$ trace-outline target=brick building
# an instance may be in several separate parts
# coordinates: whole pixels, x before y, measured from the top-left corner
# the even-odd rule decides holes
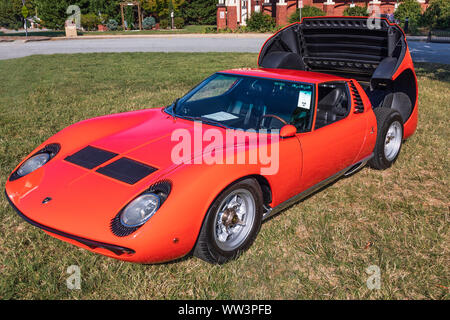
[[[228,28],[235,29],[239,26],[246,26],[246,21],[250,16],[252,12],[263,12],[270,15],[276,19],[277,25],[287,25],[289,16],[299,7],[303,1],[303,6],[314,6],[321,9],[329,16],[335,15],[336,16],[342,15],[344,10],[348,7],[355,6],[366,6],[378,9],[381,14],[392,14],[396,9],[400,0],[302,0],[218,0],[217,11],[217,27],[220,29]],[[423,11],[428,5],[428,0],[416,0],[421,4]]]

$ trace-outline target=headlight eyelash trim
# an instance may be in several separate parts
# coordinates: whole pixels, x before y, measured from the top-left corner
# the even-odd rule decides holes
[[[59,143],[52,143],[47,145],[27,158],[25,161],[23,161],[22,165],[17,168],[10,176],[8,180],[13,181],[23,177],[23,176],[19,175],[17,172],[24,163],[33,157],[40,154],[44,153],[48,153],[50,157],[49,158],[44,165],[50,161],[56,156],[59,151],[60,151],[61,147]]]
[[[110,228],[113,234],[119,237],[123,237],[127,236],[131,234],[141,227],[145,223],[139,226],[133,227],[128,227],[123,225],[120,220],[120,216],[123,211],[129,204],[129,202],[122,210],[114,216],[110,223]],[[160,198],[160,205],[158,209],[159,210],[165,201],[168,197],[171,191],[172,187],[172,183],[168,180],[162,180],[155,183],[148,188],[144,193],[153,193],[157,194]]]

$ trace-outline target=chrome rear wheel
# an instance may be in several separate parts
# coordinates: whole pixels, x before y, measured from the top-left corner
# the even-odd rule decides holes
[[[402,141],[403,132],[401,124],[397,121],[395,121],[390,124],[385,140],[384,149],[385,156],[388,161],[391,161],[396,158],[400,150],[401,145]]]
[[[377,135],[376,142],[373,154],[373,158],[369,160],[369,164],[373,169],[383,170],[389,168],[395,162],[399,155],[402,146],[403,138],[403,124],[401,114],[396,110],[382,107],[374,108],[374,111],[377,122]]]

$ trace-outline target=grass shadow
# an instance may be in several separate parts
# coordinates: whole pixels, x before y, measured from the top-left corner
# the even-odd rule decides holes
[[[450,65],[433,63],[414,63],[415,70],[417,77],[426,77],[434,80],[446,82],[450,82]]]

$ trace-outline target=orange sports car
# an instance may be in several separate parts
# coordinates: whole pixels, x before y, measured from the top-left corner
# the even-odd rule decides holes
[[[235,258],[253,243],[264,220],[343,175],[349,175],[367,164],[376,169],[387,169],[398,157],[403,141],[414,133],[418,120],[417,81],[404,33],[398,26],[383,19],[371,19],[360,17],[314,17],[285,27],[268,39],[262,48],[258,60],[259,68],[227,70],[215,73],[170,106],[104,116],[79,122],[54,135],[37,148],[16,167],[8,179],[5,192],[10,203],[22,218],[55,237],[97,253],[122,260],[143,263],[156,263],[180,258],[190,253],[210,263],[223,263]]]

